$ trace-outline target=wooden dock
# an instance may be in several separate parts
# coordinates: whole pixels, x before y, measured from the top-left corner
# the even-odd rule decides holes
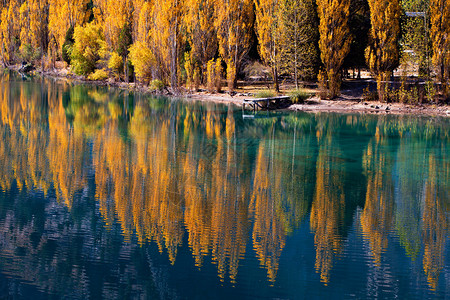
[[[268,109],[270,104],[273,103],[277,106],[279,102],[284,100],[288,100],[291,98],[288,96],[279,96],[277,97],[265,98],[245,99],[243,101],[243,108],[244,110],[247,105],[253,110],[262,109]]]

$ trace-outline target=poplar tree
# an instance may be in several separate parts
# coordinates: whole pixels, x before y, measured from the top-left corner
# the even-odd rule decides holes
[[[186,0],[186,13],[184,17],[184,25],[186,28],[187,40],[191,48],[188,60],[187,60],[191,65],[188,67],[192,69],[192,78],[198,67],[195,65],[199,63],[202,74],[206,73],[208,61],[214,58],[217,52],[218,48],[217,33],[214,25],[215,1],[207,0]]]
[[[399,0],[368,0],[370,9],[371,27],[369,39],[369,45],[366,51],[366,58],[371,71],[377,80],[378,97],[380,101],[386,101],[386,94],[389,87],[388,83],[393,71],[399,64],[399,46],[398,42],[400,33],[400,24],[401,8]]]
[[[134,29],[134,42],[130,49],[130,60],[134,67],[137,78],[139,81],[149,83],[152,78],[160,78],[158,61],[155,54],[156,52],[156,45],[153,39],[151,38],[153,25],[153,6],[154,4],[151,0],[143,3],[136,3],[140,0],[136,0],[134,4],[135,14],[139,13],[139,16],[134,16],[135,24],[137,25]]]
[[[20,27],[19,8],[20,6],[17,0],[11,0],[6,4],[4,5],[1,11],[0,34],[0,51],[2,63],[6,65],[12,62],[15,54],[19,45],[18,41],[20,36]]]
[[[348,24],[349,16],[350,0],[317,0],[319,22],[319,34],[320,32],[319,46],[321,53],[321,59],[325,69],[320,74],[319,79],[327,90],[327,97],[332,98],[336,97],[340,90],[340,84],[341,78],[340,73],[344,60],[349,52],[352,38],[350,32]]]
[[[183,45],[183,38],[181,30],[184,7],[184,0],[162,0],[153,6],[153,19],[154,25],[152,28],[152,38],[154,39],[156,46],[155,52],[160,61],[165,78],[169,78],[170,84],[173,89],[178,89],[178,73],[180,53]]]
[[[259,52],[264,62],[270,66],[274,83],[274,90],[279,93],[278,73],[280,57],[280,32],[279,28],[280,6],[279,0],[254,0],[255,8],[256,26],[255,26],[259,44]]]
[[[447,0],[431,0],[430,4],[431,26],[431,36],[433,51],[433,55],[432,59],[433,63],[436,68],[438,76],[438,79],[442,84],[446,93],[449,94],[448,88],[450,77],[450,2]]]
[[[215,25],[217,32],[220,54],[226,63],[227,67],[227,76],[228,86],[230,90],[235,89],[237,84],[237,74],[240,70],[244,59],[250,50],[252,39],[252,30],[254,23],[254,13],[252,0],[217,0],[215,13],[216,11]]]
[[[90,0],[73,0],[69,1],[65,0],[53,0],[49,2],[48,25],[49,39],[54,39],[59,53],[61,54],[66,35],[70,27],[74,27],[77,25],[81,25],[88,21],[89,13],[88,15],[87,6]]]
[[[27,60],[36,59],[38,54],[42,54],[47,48],[48,26],[48,4],[46,0],[28,0],[23,2],[19,9],[20,17],[20,42],[21,44],[19,49],[23,59]]]

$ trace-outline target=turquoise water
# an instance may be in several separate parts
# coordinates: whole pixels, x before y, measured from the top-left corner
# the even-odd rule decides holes
[[[238,107],[149,97],[112,89],[55,82],[49,79],[22,79],[4,73],[0,86],[0,298],[27,299],[63,298],[68,299],[211,299],[396,298],[405,299],[450,298],[450,245],[449,241],[450,191],[450,119],[436,117],[318,114],[286,112],[271,113],[263,112],[246,117]]]

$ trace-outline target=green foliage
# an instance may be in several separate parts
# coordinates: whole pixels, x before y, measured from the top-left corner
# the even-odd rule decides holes
[[[276,97],[276,93],[274,91],[270,90],[265,90],[257,92],[254,96],[254,98],[271,98]]]
[[[93,23],[89,23],[84,26],[77,26],[74,30],[74,40],[75,40],[71,54],[71,63],[73,71],[77,74],[82,75],[87,75],[91,73],[95,70],[97,63],[103,55],[106,48],[106,44],[104,39],[102,27],[100,25]]]
[[[31,44],[23,44],[20,49],[21,49],[20,53],[20,57],[22,61],[32,62],[33,61],[37,60],[41,55],[41,53],[40,48],[34,49]]]
[[[153,91],[162,91],[164,89],[165,85],[161,80],[155,79],[156,80],[152,80],[150,84],[150,89]]]
[[[316,80],[320,63],[318,44],[319,37],[317,9],[314,1],[310,0],[285,0],[280,3],[280,38],[281,42],[280,49],[280,54],[281,58],[280,67],[281,72],[292,75],[297,87],[299,79],[308,80]]]
[[[405,71],[416,71],[417,69],[419,77],[424,77],[428,75],[428,67],[430,63],[427,58],[428,50],[427,40],[429,41],[425,27],[424,18],[420,17],[407,17],[403,19],[402,26],[402,34],[400,43],[402,48],[401,65]]]
[[[297,89],[295,90],[290,92],[289,95],[290,98],[293,103],[302,103],[311,96],[311,94],[302,89]]]
[[[122,57],[127,57],[129,53],[129,48],[132,43],[131,25],[127,22],[120,32],[118,40],[117,53]]]
[[[71,61],[71,59],[70,57],[74,42],[75,42],[73,37],[74,33],[74,27],[72,26],[70,26],[66,33],[65,40],[62,46],[62,58],[66,63],[70,65]]]
[[[91,73],[88,77],[89,80],[96,81],[103,81],[109,78],[109,73],[104,69],[98,69],[94,71],[96,72]]]

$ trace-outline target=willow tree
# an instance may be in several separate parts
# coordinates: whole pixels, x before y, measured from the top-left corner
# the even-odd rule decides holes
[[[226,63],[227,67],[227,77],[228,85],[230,90],[235,89],[237,84],[237,74],[241,69],[243,60],[250,50],[252,38],[252,30],[254,22],[254,17],[253,4],[252,0],[217,0],[215,13],[216,11],[215,25],[217,32],[220,54]]]
[[[193,75],[198,67],[204,76],[205,75],[208,62],[217,54],[218,46],[216,29],[214,26],[215,1],[207,0],[186,0],[186,13],[184,17],[184,22],[187,33],[187,40],[191,48],[188,59],[191,65],[192,73]]]
[[[319,46],[321,53],[321,59],[325,69],[320,74],[320,79],[327,90],[327,97],[332,98],[336,97],[340,90],[340,84],[341,78],[340,74],[341,68],[346,57],[350,50],[351,38],[350,32],[348,24],[349,16],[350,0],[317,0],[319,23],[319,34],[320,32]]]
[[[259,52],[264,62],[270,66],[276,92],[279,92],[278,73],[280,57],[280,32],[279,27],[280,7],[279,0],[254,0],[255,8],[256,26],[255,26],[259,44]]]
[[[432,59],[437,71],[439,80],[440,80],[446,90],[447,90],[450,78],[450,2],[446,0],[431,0],[430,3],[431,25],[431,36],[433,48],[433,55]]]
[[[366,58],[371,71],[377,80],[378,97],[380,101],[387,101],[386,96],[389,86],[388,81],[392,74],[392,71],[399,65],[399,44],[401,7],[398,0],[368,0],[370,9],[371,27],[369,39],[369,45],[366,51]]]
[[[299,79],[316,80],[318,68],[320,62],[318,44],[319,37],[317,12],[314,0],[283,0],[280,4],[280,27],[281,41],[280,39],[281,55],[280,68],[282,72],[292,74],[297,88],[299,88]]]

